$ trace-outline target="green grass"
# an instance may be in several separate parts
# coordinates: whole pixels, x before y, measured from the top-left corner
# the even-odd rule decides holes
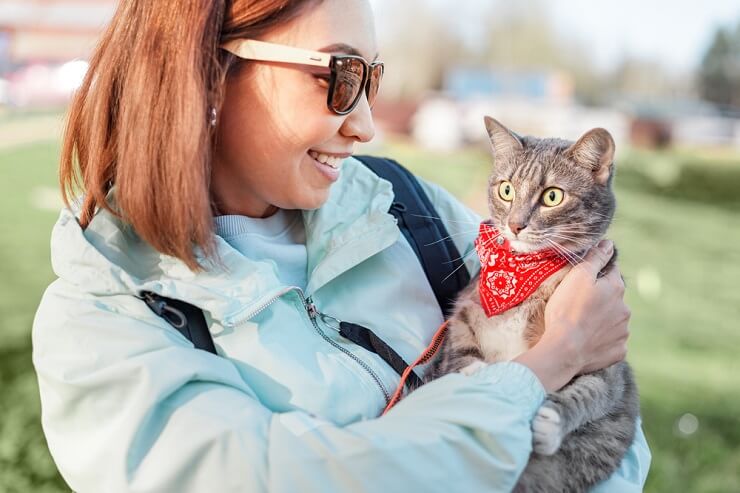
[[[620,250],[620,265],[628,285],[628,299],[632,312],[630,356],[641,389],[643,424],[654,456],[646,492],[740,492],[740,384],[735,380],[740,373],[740,253],[740,213],[724,203],[708,205],[693,197],[679,197],[644,187],[628,173],[618,179],[618,213],[610,234]],[[67,491],[50,458],[40,427],[38,391],[30,359],[30,327],[40,295],[53,277],[49,263],[49,235],[58,212],[36,209],[33,201],[40,187],[56,188],[57,144],[51,143],[0,152],[0,278],[4,280],[0,287],[0,417],[0,492]],[[485,186],[489,160],[485,151],[471,150],[452,154],[426,153],[406,144],[397,143],[377,153],[393,156],[426,178],[444,185],[481,212],[485,211]],[[686,436],[677,432],[677,420],[687,412],[699,418],[697,432]],[[723,166],[740,168],[738,160],[731,156]],[[647,163],[664,155],[642,155]],[[694,155],[678,154],[685,162]],[[740,187],[738,182],[717,185]],[[735,169],[722,177],[738,175]]]
[[[56,188],[56,167],[58,148],[55,144],[47,144],[0,152],[0,277],[3,281],[0,285],[0,389],[2,393],[0,406],[0,492],[19,492],[68,491],[58,474],[49,454],[40,427],[40,414],[37,383],[30,359],[30,329],[35,311],[44,289],[53,279],[49,258],[49,236],[58,212],[37,209],[32,201],[42,187]]]

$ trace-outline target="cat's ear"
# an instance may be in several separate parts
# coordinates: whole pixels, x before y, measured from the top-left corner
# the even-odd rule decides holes
[[[521,142],[517,136],[499,122],[489,116],[485,116],[484,121],[492,145],[493,155],[495,161],[509,156],[523,147]]]
[[[615,151],[615,143],[610,133],[606,130],[602,128],[595,128],[586,133],[574,144],[566,150],[566,155],[573,159],[577,163],[593,171],[595,179],[599,184],[605,185],[612,171]]]

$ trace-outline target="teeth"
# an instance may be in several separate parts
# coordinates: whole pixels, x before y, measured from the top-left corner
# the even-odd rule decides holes
[[[314,151],[309,151],[309,155],[318,161],[331,167],[335,169],[339,168],[343,160],[341,158],[327,155],[325,154],[320,154]]]

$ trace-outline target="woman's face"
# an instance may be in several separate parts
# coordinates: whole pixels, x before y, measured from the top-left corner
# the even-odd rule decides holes
[[[317,78],[317,73],[303,66],[266,62],[245,62],[250,65],[226,82],[224,103],[218,116],[218,127],[212,174],[212,191],[222,214],[239,214],[255,217],[267,217],[279,209],[316,209],[324,203],[334,180],[310,154],[317,153],[341,157],[349,157],[356,142],[366,142],[372,139],[375,129],[365,94],[349,115],[335,115],[326,106],[328,84],[325,79]],[[378,57],[372,12],[367,0],[324,0],[295,19],[263,36],[260,40],[308,49],[336,53],[350,53],[352,48],[369,62]]]

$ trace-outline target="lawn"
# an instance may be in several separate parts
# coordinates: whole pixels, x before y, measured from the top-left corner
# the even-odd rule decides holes
[[[610,234],[620,249],[620,265],[628,285],[628,298],[632,311],[630,358],[641,388],[643,423],[654,457],[646,492],[740,492],[740,384],[735,380],[740,373],[740,287],[740,215],[731,198],[711,205],[698,194],[683,197],[684,185],[670,187],[642,186],[641,174],[629,171],[627,166],[622,180],[618,177],[618,213]],[[57,143],[46,143],[0,151],[0,277],[5,281],[0,287],[0,417],[0,492],[67,491],[51,460],[40,429],[38,391],[30,360],[30,328],[36,306],[45,286],[54,278],[49,264],[49,234],[57,215],[55,205]],[[448,155],[420,151],[409,145],[397,143],[375,152],[393,156],[423,176],[445,186],[482,213],[485,209],[484,189],[489,158],[484,151],[470,150]],[[739,174],[726,172],[728,164],[723,163],[721,172],[706,175],[722,177],[721,190],[733,186],[725,181]],[[654,158],[666,166],[664,154],[643,154],[639,157],[649,166]],[[728,160],[740,169],[735,155]]]

